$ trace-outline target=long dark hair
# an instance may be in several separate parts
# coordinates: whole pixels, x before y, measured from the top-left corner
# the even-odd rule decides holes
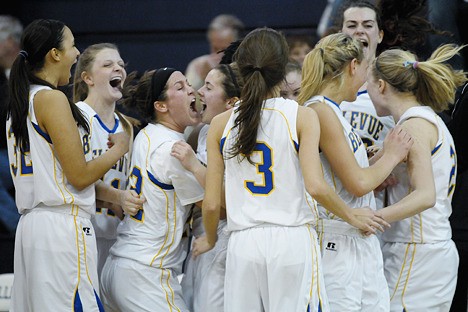
[[[289,49],[286,40],[282,34],[270,28],[259,28],[249,33],[241,43],[234,56],[234,60],[238,67],[244,85],[241,91],[241,105],[236,109],[239,115],[236,117],[234,127],[238,127],[239,134],[236,142],[230,152],[232,157],[239,155],[245,155],[249,162],[253,163],[250,157],[255,148],[258,128],[261,120],[261,113],[264,101],[272,92],[275,87],[284,79],[285,73],[285,67],[288,61]]]
[[[22,50],[15,60],[11,69],[9,84],[9,88],[10,98],[7,107],[7,114],[11,119],[12,129],[21,152],[23,153],[29,150],[29,138],[27,128],[27,123],[29,104],[29,97],[30,85],[35,84],[47,86],[53,89],[58,89],[46,81],[35,76],[35,73],[43,68],[45,63],[45,57],[50,50],[54,48],[61,49],[63,46],[65,24],[60,21],[39,19],[34,21],[26,27],[21,40],[21,46]],[[78,125],[82,127],[89,132],[89,126],[80,109],[69,100],[70,107],[74,118]]]

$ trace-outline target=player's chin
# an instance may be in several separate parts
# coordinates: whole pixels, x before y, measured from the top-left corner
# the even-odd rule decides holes
[[[196,114],[192,113],[191,113],[190,116],[189,126],[194,126],[199,124],[202,120],[201,116],[199,115],[201,114],[195,113]]]

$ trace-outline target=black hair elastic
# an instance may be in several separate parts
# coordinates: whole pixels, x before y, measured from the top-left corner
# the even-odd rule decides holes
[[[153,103],[158,100],[169,78],[176,70],[172,68],[165,67],[157,70],[154,73],[151,80],[152,84],[152,98],[151,103]]]
[[[28,53],[24,50],[21,50],[19,53],[19,55],[23,57],[25,59],[29,58],[28,57]]]

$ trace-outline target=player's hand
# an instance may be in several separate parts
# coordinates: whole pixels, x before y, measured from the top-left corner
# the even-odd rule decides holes
[[[142,194],[141,196],[137,194],[134,190],[125,190],[120,192],[120,200],[119,198],[120,205],[125,213],[126,214],[132,216],[137,215],[138,211],[143,209],[143,205],[146,201],[145,197]]]
[[[122,155],[128,152],[129,150],[130,138],[128,134],[124,131],[121,132],[112,134],[109,135],[108,142],[107,141],[108,148],[117,147],[121,151]]]
[[[384,220],[380,213],[369,208],[356,208],[351,211],[358,222],[355,224],[351,224],[358,228],[366,235],[376,234],[378,230],[379,231],[383,232],[386,228],[390,228],[390,224]]]
[[[195,153],[190,145],[184,141],[180,140],[182,141],[178,141],[173,144],[171,152],[171,156],[175,157],[176,158],[180,161],[184,168],[191,172],[194,172],[195,168],[200,164],[199,160],[197,158]]]
[[[394,128],[390,130],[385,139],[384,144],[384,153],[389,153],[397,158],[399,162],[404,161],[408,153],[414,142],[410,134],[404,129],[398,125],[394,127]]]
[[[212,245],[208,242],[207,238],[205,235],[197,238],[196,238],[193,244],[192,252],[193,258],[195,258],[200,255],[214,248],[214,244]]]

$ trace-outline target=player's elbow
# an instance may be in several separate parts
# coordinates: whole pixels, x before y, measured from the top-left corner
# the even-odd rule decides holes
[[[315,183],[308,183],[308,185],[306,185],[306,189],[310,196],[320,201],[320,198],[327,195],[327,192],[331,190],[327,183],[323,180],[324,181],[315,181]]]
[[[431,208],[435,206],[436,202],[436,196],[435,192],[427,192],[427,194],[422,194],[424,195],[420,197],[420,204],[423,210]]]
[[[219,213],[220,209],[220,204],[216,202],[209,202],[211,201],[204,200],[203,202],[202,209],[203,213]]]
[[[72,176],[71,178],[67,177],[68,182],[73,186],[76,190],[81,191],[88,187],[88,186],[92,184],[85,177],[79,176]]]
[[[364,180],[358,179],[358,180],[348,183],[344,184],[345,189],[350,193],[353,195],[357,197],[361,197],[369,193],[372,189]]]

